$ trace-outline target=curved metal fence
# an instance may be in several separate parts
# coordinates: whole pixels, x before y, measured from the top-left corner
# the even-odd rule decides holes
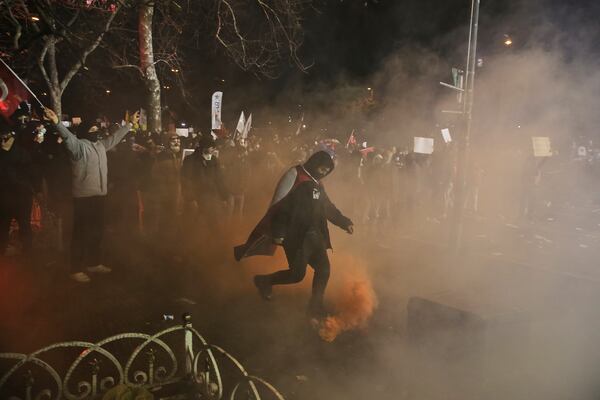
[[[271,399],[284,400],[283,396],[268,382],[247,372],[240,362],[224,349],[208,343],[192,326],[190,314],[184,314],[182,324],[171,327],[152,335],[140,333],[125,333],[112,336],[95,343],[80,341],[57,343],[27,354],[13,353],[0,353],[0,398],[11,400],[69,400],[100,399],[109,390],[119,384],[148,389],[156,399],[205,399],[216,400],[225,399],[236,400],[247,399],[266,400]]]

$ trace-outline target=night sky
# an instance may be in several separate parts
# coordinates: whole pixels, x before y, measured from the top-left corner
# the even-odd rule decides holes
[[[317,1],[315,11],[307,11],[305,18],[305,41],[301,55],[306,64],[315,63],[306,73],[300,72],[295,66],[283,63],[278,79],[270,80],[242,71],[225,57],[217,47],[187,58],[186,85],[191,96],[187,104],[183,102],[177,89],[164,93],[165,103],[178,110],[182,119],[192,120],[205,119],[209,111],[210,94],[215,90],[223,90],[225,94],[225,113],[229,102],[232,113],[237,113],[239,108],[248,108],[250,103],[256,108],[265,105],[287,107],[292,104],[311,100],[302,97],[313,90],[338,84],[341,79],[368,84],[370,79],[385,63],[389,57],[408,48],[430,52],[448,61],[439,72],[439,80],[450,80],[449,65],[463,66],[465,58],[470,10],[470,0],[371,0],[367,1],[345,0]],[[481,5],[479,55],[486,56],[506,50],[502,45],[503,34],[508,33],[516,40],[512,52],[532,41],[551,41],[558,36],[567,49],[581,35],[599,34],[594,30],[590,31],[600,13],[599,3],[590,0],[566,1],[553,0],[521,1],[482,0]],[[64,109],[84,113],[102,110],[113,116],[125,108],[132,108],[141,102],[140,80],[109,70],[96,55],[89,63],[91,67],[105,70],[106,81],[91,81],[84,72],[74,81],[64,97]],[[86,95],[86,100],[82,103],[79,93],[92,91],[100,95]],[[111,99],[103,95],[103,87],[112,87]],[[411,73],[419,75],[418,68]]]

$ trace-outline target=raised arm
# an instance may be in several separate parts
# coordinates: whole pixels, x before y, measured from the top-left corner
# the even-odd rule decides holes
[[[48,108],[44,108],[44,115],[46,119],[52,122],[55,126],[58,134],[62,139],[72,159],[76,160],[81,158],[83,155],[83,143],[72,133],[59,121],[58,117],[54,111]]]
[[[136,111],[131,118],[131,122],[120,128],[115,132],[104,139],[102,141],[107,151],[111,149],[121,142],[121,141],[131,129],[131,127],[139,122],[139,111]]]

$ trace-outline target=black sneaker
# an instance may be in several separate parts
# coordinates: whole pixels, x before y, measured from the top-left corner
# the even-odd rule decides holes
[[[267,276],[261,275],[256,275],[254,278],[254,283],[258,290],[260,295],[264,300],[268,301],[272,300],[272,287],[268,280]]]

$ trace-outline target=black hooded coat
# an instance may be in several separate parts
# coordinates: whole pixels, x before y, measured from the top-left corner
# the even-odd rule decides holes
[[[352,224],[351,220],[343,215],[329,199],[323,186],[319,181],[322,177],[318,176],[317,170],[318,166],[327,166],[333,172],[334,164],[330,155],[324,151],[319,151],[311,156],[306,163],[291,168],[281,179],[277,186],[271,205],[266,214],[252,232],[246,243],[235,248],[234,253],[236,260],[253,255],[273,255],[276,247],[273,243],[273,238],[284,238],[284,244],[288,258],[292,257],[301,247],[307,232],[312,229],[320,232],[327,248],[331,248],[330,238],[327,221],[343,229],[347,229]]]

